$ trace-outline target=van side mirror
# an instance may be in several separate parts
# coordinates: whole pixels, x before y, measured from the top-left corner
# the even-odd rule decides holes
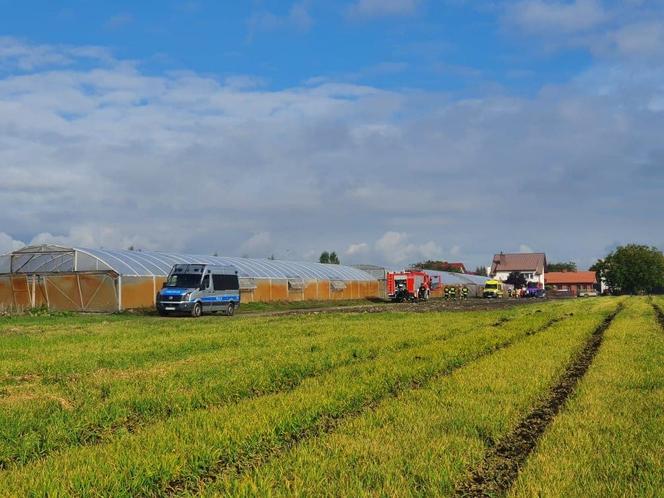
[[[164,282],[162,284],[162,289],[165,288],[166,288],[167,284],[168,283]]]
[[[206,290],[206,286],[203,284],[202,283],[199,287],[199,290],[204,291],[202,290]]]

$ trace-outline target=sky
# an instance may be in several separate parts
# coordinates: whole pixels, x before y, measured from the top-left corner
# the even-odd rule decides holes
[[[236,256],[315,260],[322,250],[337,251],[343,264],[372,263],[397,268],[426,258],[465,262],[467,267],[490,264],[494,252],[544,251],[549,261],[573,260],[583,269],[622,243],[664,246],[664,0],[472,0],[143,1],[0,1],[0,254],[27,244],[54,243],[87,247],[134,248]]]

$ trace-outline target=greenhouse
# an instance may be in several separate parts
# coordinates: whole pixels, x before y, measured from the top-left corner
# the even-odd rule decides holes
[[[366,272],[348,266],[301,262],[181,254],[168,252],[91,249],[50,245],[26,247],[0,257],[0,308],[21,308],[45,306],[53,310],[110,311],[153,307],[156,296],[172,266],[177,263],[228,265],[236,267],[240,279],[242,302],[265,301],[340,300],[379,296],[379,281]]]
[[[449,286],[454,287],[468,288],[470,297],[481,297],[486,282],[490,278],[481,276],[468,274],[431,270],[424,270],[432,279],[433,286],[432,289],[432,296],[441,298],[444,294],[444,288]]]

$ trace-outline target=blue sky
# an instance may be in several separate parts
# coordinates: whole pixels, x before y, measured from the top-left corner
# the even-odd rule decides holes
[[[151,72],[188,70],[223,77],[244,74],[259,78],[269,88],[286,88],[316,78],[340,79],[388,88],[423,88],[471,94],[489,86],[496,86],[495,91],[534,92],[544,83],[564,82],[592,62],[588,55],[579,49],[545,54],[542,46],[524,48],[525,38],[500,23],[501,11],[495,7],[474,8],[465,2],[422,2],[411,1],[395,2],[393,10],[373,6],[364,13],[353,9],[353,2],[310,1],[222,2],[207,1],[171,2],[16,2],[4,1],[0,29],[3,34],[43,44],[100,45],[112,50],[116,57],[140,61],[145,71]]]
[[[553,260],[573,259],[585,267],[617,245],[633,241],[664,246],[664,217],[652,210],[664,193],[664,3],[660,0],[519,0],[515,1],[413,0],[282,1],[50,2],[0,0],[0,169],[0,252],[29,243],[53,242],[93,246],[147,248],[312,260],[324,249],[338,251],[345,263],[368,262],[399,266],[424,258],[461,259],[469,266],[488,264],[494,251],[542,250]]]

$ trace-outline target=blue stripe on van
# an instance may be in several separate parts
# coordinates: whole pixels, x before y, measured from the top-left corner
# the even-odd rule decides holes
[[[208,296],[201,298],[202,303],[203,302],[218,302],[235,301],[239,301],[241,296],[237,295],[224,295],[222,296]]]

